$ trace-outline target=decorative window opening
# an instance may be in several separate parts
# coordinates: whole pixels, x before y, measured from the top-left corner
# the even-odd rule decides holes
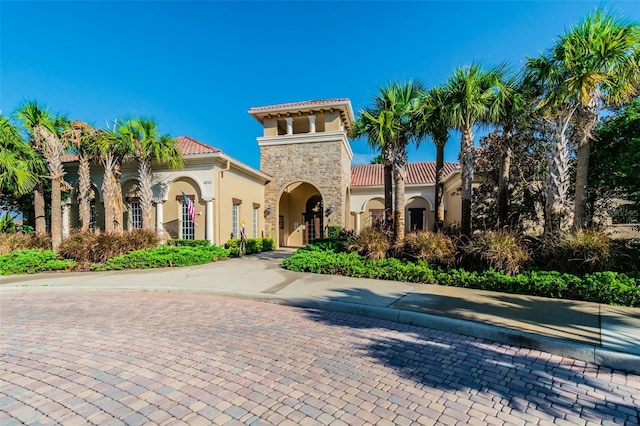
[[[189,212],[188,206],[185,202],[181,202],[181,238],[191,240],[195,239],[195,227],[194,223],[191,219]]]
[[[131,201],[129,204],[129,226],[131,230],[136,229],[142,229],[142,216],[141,205],[139,201]]]

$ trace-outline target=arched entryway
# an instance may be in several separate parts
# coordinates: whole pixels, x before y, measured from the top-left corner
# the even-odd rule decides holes
[[[325,218],[325,212],[323,198],[317,187],[307,182],[298,181],[287,185],[283,190],[279,198],[278,207],[278,239],[280,246],[298,247],[303,246],[316,239],[324,236]]]

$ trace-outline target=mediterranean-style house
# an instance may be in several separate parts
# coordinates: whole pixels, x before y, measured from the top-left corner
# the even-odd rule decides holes
[[[161,164],[152,164],[153,180],[155,229],[160,238],[208,239],[212,244],[221,245],[231,238],[237,238],[243,225],[248,238],[275,237],[279,246],[301,246],[313,239],[323,236],[328,226],[338,226],[357,232],[381,216],[383,209],[383,166],[378,164],[351,166],[353,155],[347,135],[355,117],[348,98],[291,103],[251,108],[248,112],[263,126],[263,134],[257,138],[260,154],[260,170],[253,168],[213,147],[186,136],[176,138],[178,147],[183,156],[184,168],[173,170]],[[406,185],[406,230],[417,230],[430,228],[434,222],[435,162],[409,163]],[[126,230],[141,227],[141,212],[137,194],[138,182],[136,162],[123,163],[121,179],[126,210],[122,219]],[[444,177],[445,224],[460,222],[460,198],[457,192],[460,185],[460,172],[457,164],[445,162]],[[94,164],[90,170],[94,197],[92,204],[92,225],[103,230],[105,218],[101,190],[103,170]],[[68,235],[71,229],[79,226],[77,198],[72,194],[63,207],[63,234]],[[71,185],[77,183],[77,159],[68,156],[65,165]],[[191,221],[182,193],[192,199],[196,208],[196,223]]]

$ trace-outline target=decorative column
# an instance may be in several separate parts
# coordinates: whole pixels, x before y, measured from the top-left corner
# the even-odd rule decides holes
[[[356,212],[355,217],[355,230],[356,234],[359,234],[361,229],[361,216],[362,212]]]
[[[315,126],[316,116],[314,115],[309,115],[309,126],[310,130],[309,133],[315,133],[316,131],[316,124]]]
[[[214,223],[213,204],[213,200],[206,200],[205,215],[206,224],[205,225],[205,238],[210,241],[211,244],[214,244],[214,234],[213,229]]]
[[[66,203],[65,203],[63,204],[62,205],[62,238],[66,240],[69,236],[70,228],[70,204]]]
[[[285,118],[287,125],[287,135],[292,135],[293,133],[293,117],[287,117]]]
[[[154,201],[156,205],[156,233],[158,237],[162,242],[163,238],[163,201],[161,200],[154,200]]]

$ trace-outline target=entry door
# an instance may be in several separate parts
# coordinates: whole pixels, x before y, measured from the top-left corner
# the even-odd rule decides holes
[[[424,224],[425,214],[425,208],[409,208],[409,217],[410,231],[420,231],[424,230],[425,222]]]

